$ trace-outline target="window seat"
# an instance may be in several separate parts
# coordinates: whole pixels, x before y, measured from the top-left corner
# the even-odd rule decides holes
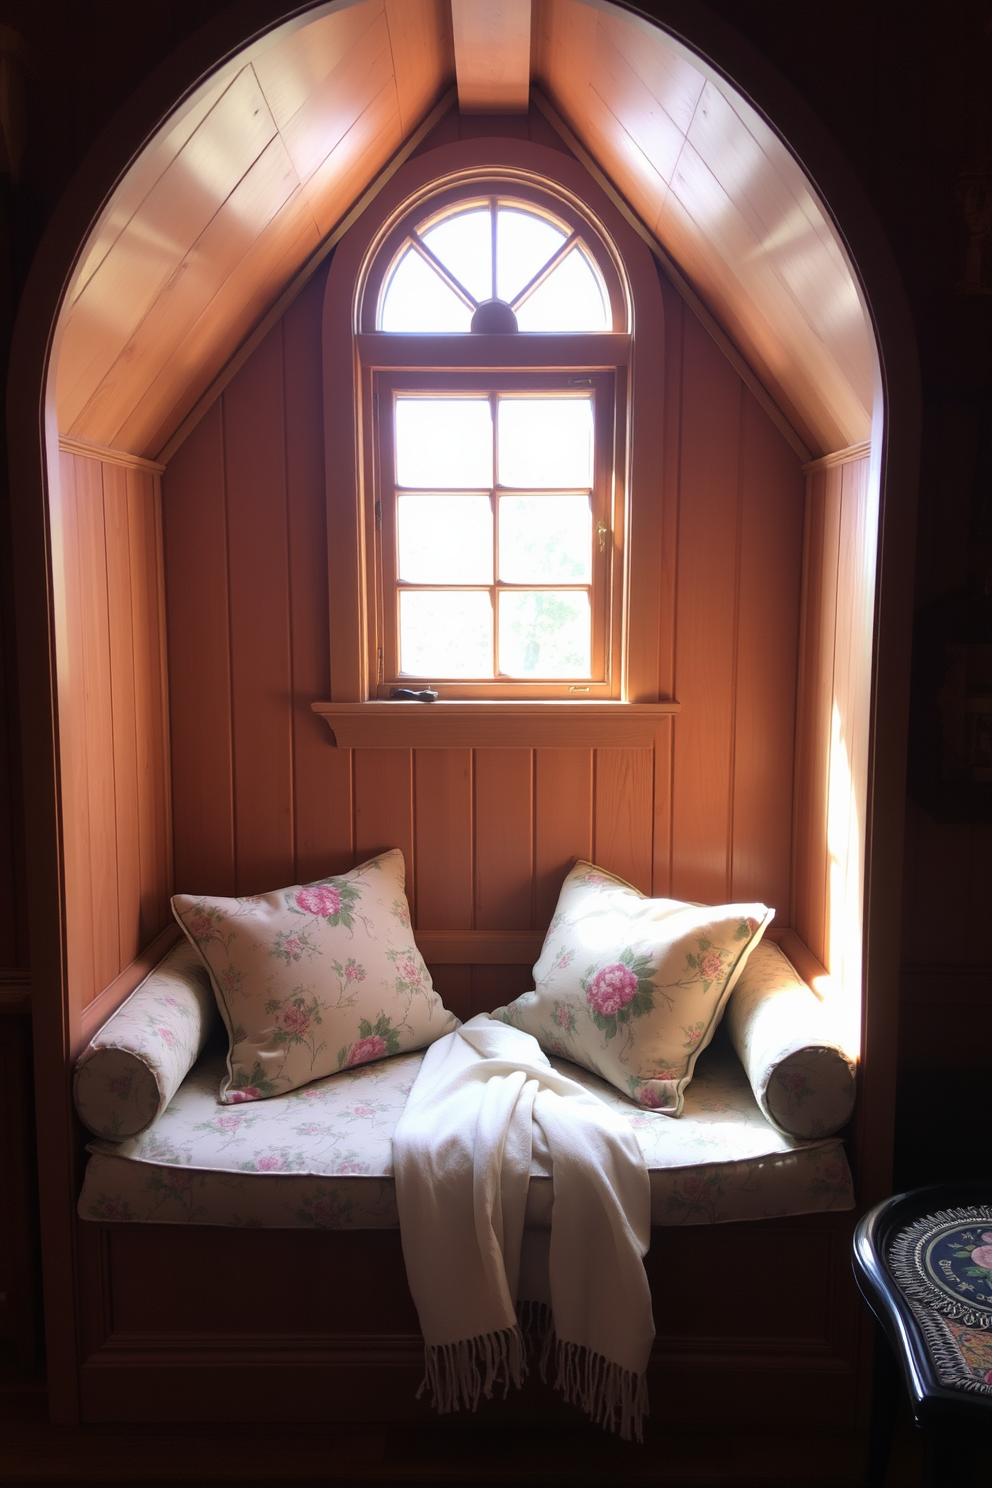
[[[78,1207],[81,1218],[97,1222],[343,1230],[397,1228],[398,1222],[392,1177],[391,1136],[424,1054],[416,1051],[336,1074],[286,1095],[240,1106],[221,1106],[216,1099],[224,1057],[214,1044],[203,1053],[160,1116],[144,1132],[120,1142],[94,1140]],[[700,1058],[679,1119],[641,1109],[594,1075],[556,1058],[551,1063],[629,1117],[650,1169],[653,1223],[660,1226],[711,1224],[853,1208],[853,1183],[840,1137],[805,1141],[776,1129],[761,1112],[746,1075],[727,1038],[721,1035]],[[548,1227],[553,1199],[552,1180],[534,1165],[526,1218],[533,1227]]]

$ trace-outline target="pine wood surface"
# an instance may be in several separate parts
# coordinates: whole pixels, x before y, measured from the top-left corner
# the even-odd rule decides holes
[[[872,351],[857,295],[835,236],[798,167],[757,114],[676,46],[659,46],[650,30],[632,19],[565,0],[540,0],[535,29],[534,76],[587,148],[682,270],[811,445],[823,452],[868,436],[872,395]]]
[[[456,75],[472,107],[493,108],[503,77],[516,79],[513,107],[525,108],[530,80],[539,85],[665,250],[674,258],[812,449],[825,453],[869,434],[873,370],[871,346],[858,293],[838,237],[793,157],[753,109],[655,28],[569,0],[533,0],[533,26],[524,23],[531,0],[505,0],[492,36],[469,5],[455,12],[458,42],[453,46],[451,8],[441,0],[365,0],[256,45],[247,64],[204,83],[177,120],[166,124],[119,185],[86,251],[66,305],[57,389],[60,427],[67,435],[151,455],[162,449],[244,339]]]
[[[740,382],[687,311],[684,361],[666,383],[676,397],[672,444],[663,472],[666,532],[678,533],[676,552],[664,549],[666,599],[659,602],[653,656],[659,679],[693,700],[648,749],[482,750],[337,749],[310,704],[328,690],[328,635],[319,618],[326,591],[320,404],[311,387],[318,382],[320,277],[316,277],[176,456],[164,476],[177,884],[198,892],[252,892],[338,870],[386,846],[404,847],[417,916],[436,929],[468,928],[468,903],[479,927],[542,929],[572,856],[591,856],[645,890],[719,902],[734,894],[763,892],[789,924],[790,819],[794,649],[798,625],[802,487],[796,458],[756,405],[745,400]],[[331,544],[349,524],[345,482],[333,485]],[[355,623],[339,592],[331,596],[332,638]],[[739,662],[741,624],[770,654]],[[757,572],[738,579],[743,541]],[[736,726],[735,689],[744,685],[749,695]],[[499,921],[493,905],[512,902],[514,919]],[[409,705],[418,717],[436,716],[435,709]],[[518,902],[506,887],[519,870]],[[773,828],[766,818],[773,805],[783,815]],[[764,581],[781,566],[787,582]]]
[[[75,1021],[166,924],[171,883],[171,834],[167,730],[164,701],[164,606],[158,478],[149,472],[62,453],[59,486],[53,502],[53,539],[63,595],[56,619],[63,757],[63,826],[68,874],[66,898],[69,995]]]
[[[118,190],[70,293],[59,365],[58,399],[63,432],[147,454],[156,452],[284,286],[358,197],[453,76],[449,10],[442,0],[369,0],[327,16],[256,49],[249,63],[222,82],[208,81],[178,124],[167,125]]]

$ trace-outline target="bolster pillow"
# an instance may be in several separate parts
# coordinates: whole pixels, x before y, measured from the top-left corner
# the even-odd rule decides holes
[[[216,1005],[208,976],[195,952],[184,939],[175,946],[94,1036],[77,1061],[74,1079],[74,1095],[77,1112],[91,1133],[110,1140],[121,1140],[138,1135],[158,1119],[198,1057],[217,1018]]]
[[[826,1010],[775,943],[765,939],[752,952],[730,998],[725,1016],[730,1037],[746,1072],[759,1105],[770,1121],[787,1134],[807,1138],[822,1137],[837,1131],[849,1120],[855,1103],[855,1065],[838,1042]]]

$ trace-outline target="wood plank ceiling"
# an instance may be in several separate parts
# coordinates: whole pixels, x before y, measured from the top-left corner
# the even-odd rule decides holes
[[[789,151],[747,104],[659,31],[632,16],[572,0],[362,0],[257,46],[202,89],[180,118],[167,124],[124,178],[90,240],[63,311],[55,393],[60,432],[67,438],[155,458],[262,317],[454,81],[457,61],[461,106],[475,110],[521,107],[526,64],[524,15],[531,11],[529,76],[682,272],[759,376],[812,453],[826,453],[866,440],[870,432],[874,353],[857,289],[835,231]],[[502,52],[493,45],[492,23],[499,18],[506,34]]]

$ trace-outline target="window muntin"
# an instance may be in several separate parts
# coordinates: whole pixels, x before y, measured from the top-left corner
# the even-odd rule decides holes
[[[376,374],[379,487],[375,579],[379,598],[378,693],[387,696],[392,687],[431,684],[447,696],[613,696],[620,628],[611,566],[615,487],[613,476],[616,376],[600,371],[578,377],[566,370],[556,374]]]
[[[598,333],[613,330],[612,306],[603,276],[579,229],[521,202],[494,195],[486,200],[461,204],[426,219],[405,236],[385,275],[376,318],[376,330],[412,333],[462,333],[484,327],[475,317],[481,306],[496,300],[513,312],[506,326],[530,333]]]
[[[438,184],[397,210],[370,245],[358,279],[354,325],[361,372],[365,507],[364,649],[367,695],[389,696],[392,689],[431,684],[445,698],[619,698],[624,696],[622,625],[625,585],[625,489],[630,303],[616,250],[577,198],[532,178],[480,171]],[[507,444],[515,413],[522,428],[541,395],[546,409],[558,404],[566,426],[558,470],[539,470],[549,439],[529,443],[531,468],[511,468],[524,454]],[[495,408],[505,402],[507,432],[498,451],[500,416],[492,418],[487,467],[468,470],[465,442],[482,405]],[[404,407],[419,397],[425,426],[420,452],[403,437]],[[457,574],[446,567],[439,525],[460,556]],[[575,407],[587,408],[585,432],[574,423]],[[435,450],[444,470],[426,465],[424,451]],[[463,405],[458,425],[444,422],[457,402]],[[528,552],[519,534],[529,529]]]

